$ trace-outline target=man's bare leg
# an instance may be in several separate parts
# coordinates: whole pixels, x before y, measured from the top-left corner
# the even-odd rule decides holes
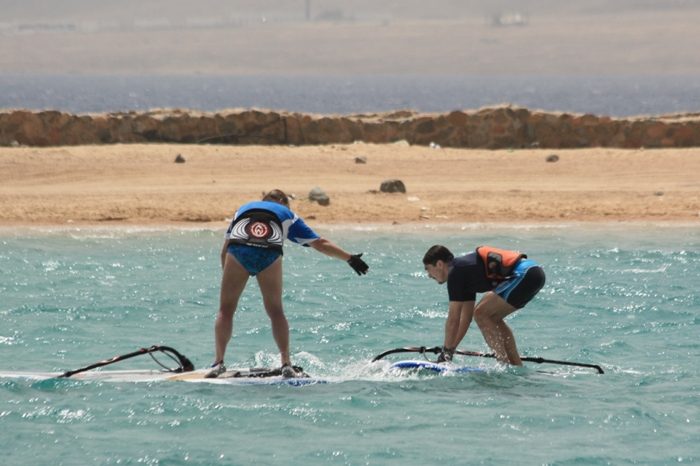
[[[488,345],[494,352],[497,360],[518,366],[522,366],[522,362],[518,351],[513,332],[503,319],[508,315],[518,310],[508,303],[495,293],[489,292],[484,296],[475,309],[474,313],[474,317]]]

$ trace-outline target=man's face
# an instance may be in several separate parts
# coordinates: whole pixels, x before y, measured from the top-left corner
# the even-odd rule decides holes
[[[435,265],[429,264],[424,265],[429,277],[437,281],[438,284],[442,284],[446,282],[448,277],[449,269],[448,265],[444,261],[438,260]]]

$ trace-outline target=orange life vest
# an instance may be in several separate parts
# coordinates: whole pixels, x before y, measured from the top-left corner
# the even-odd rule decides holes
[[[476,249],[477,254],[481,257],[486,269],[486,276],[490,279],[503,279],[511,276],[516,265],[523,259],[527,258],[526,254],[514,251],[503,250],[487,246],[481,246]]]

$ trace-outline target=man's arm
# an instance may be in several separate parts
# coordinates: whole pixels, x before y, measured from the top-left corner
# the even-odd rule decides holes
[[[458,347],[468,330],[472,321],[475,307],[475,301],[468,301],[463,303],[459,325],[459,328],[456,341],[454,343],[454,348]]]
[[[466,334],[472,321],[475,302],[471,301],[460,302],[458,301],[450,301],[449,306],[448,316],[445,327],[445,333],[444,348],[456,348],[460,343]]]

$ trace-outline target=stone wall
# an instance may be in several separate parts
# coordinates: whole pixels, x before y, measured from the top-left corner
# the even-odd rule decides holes
[[[76,115],[54,111],[37,112],[18,110],[0,112],[0,146],[47,146],[154,142],[161,143],[256,144],[274,145],[278,144],[311,145],[363,141],[369,143],[388,143],[404,140],[410,144],[427,145],[432,143],[445,147],[479,148],[492,149],[537,147],[544,148],[610,147],[623,148],[655,148],[700,146],[700,113],[619,119],[603,116],[550,113],[513,107],[498,107],[469,111],[455,111],[443,114],[421,114],[410,110],[375,114],[338,116],[327,116],[255,110],[230,110],[213,114],[179,110],[167,110],[89,115]]]

